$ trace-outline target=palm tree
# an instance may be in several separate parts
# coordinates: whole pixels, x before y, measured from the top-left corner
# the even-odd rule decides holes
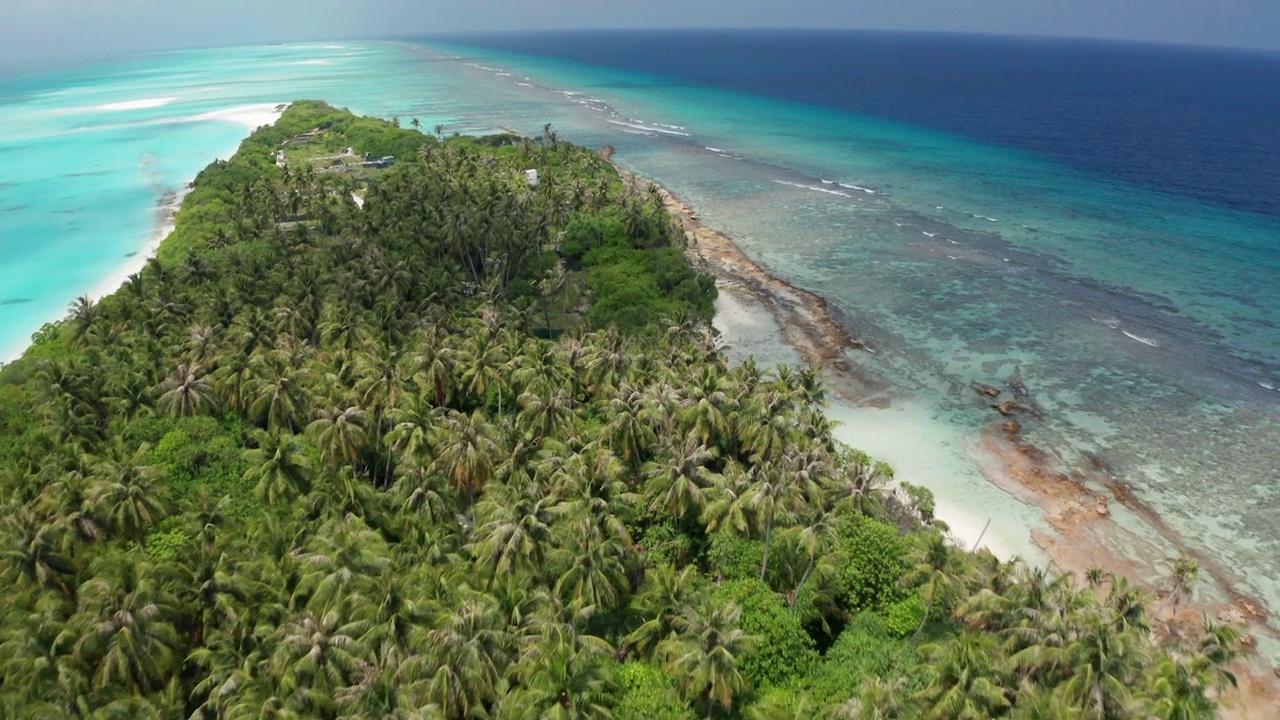
[[[634,466],[642,460],[644,449],[653,445],[656,439],[656,435],[650,425],[644,421],[642,405],[643,397],[639,391],[633,389],[624,381],[618,390],[617,395],[609,399],[609,419],[606,429],[609,445],[619,458]]]
[[[1193,587],[1199,576],[1200,567],[1198,562],[1183,549],[1178,556],[1168,561],[1172,571],[1166,581],[1167,595],[1152,616],[1157,618],[1167,605],[1172,604],[1175,616],[1180,605],[1191,596]]]
[[[495,388],[498,396],[498,414],[502,415],[502,392],[505,379],[502,368],[510,359],[504,347],[488,331],[479,331],[468,339],[465,350],[467,362],[464,366],[462,380],[466,388],[483,406],[490,388]]]
[[[677,623],[677,634],[661,643],[659,650],[665,668],[674,677],[679,678],[681,693],[695,693],[705,705],[706,717],[710,720],[717,703],[726,710],[731,710],[734,696],[745,687],[745,681],[737,667],[737,658],[753,646],[754,640],[736,627],[740,616],[739,607],[731,604],[706,603],[700,608],[686,607]]]
[[[125,366],[115,370],[111,377],[112,382],[107,386],[108,397],[112,410],[131,420],[143,415],[151,414],[155,401],[153,384],[146,375]]]
[[[155,389],[159,396],[159,405],[173,415],[188,416],[211,412],[216,406],[213,384],[198,364],[178,363],[174,371]]]
[[[874,460],[864,452],[845,448],[838,453],[834,468],[833,477],[829,479],[827,484],[830,491],[827,502],[833,507],[852,504],[860,512],[864,511],[864,500],[874,489],[893,478],[893,468],[885,463]]]
[[[792,404],[787,396],[775,390],[771,390],[760,397],[756,397],[744,410],[744,418],[739,425],[742,429],[742,448],[753,462],[760,462],[783,450],[792,441],[796,432],[795,425],[791,418]]]
[[[1188,662],[1181,662],[1171,657],[1165,659],[1155,670],[1154,680],[1151,686],[1151,693],[1156,699],[1151,717],[1161,720],[1210,720],[1219,717],[1217,704],[1212,700],[1209,693],[1217,685],[1218,677],[1201,658],[1195,658]]]
[[[819,511],[805,519],[793,530],[798,536],[798,543],[804,550],[808,558],[806,567],[789,598],[789,605],[794,607],[812,573],[819,558],[825,556],[829,548],[835,545],[838,539],[836,519],[832,512]]]
[[[143,546],[147,532],[163,518],[168,510],[167,489],[158,470],[142,464],[150,453],[150,446],[142,445],[130,460],[122,462],[105,461],[93,467],[93,506],[107,519],[109,526]]]
[[[783,517],[789,517],[799,505],[802,498],[800,488],[780,473],[774,473],[768,464],[754,466],[753,470],[750,489],[743,498],[743,503],[750,509],[758,524],[758,530],[762,533],[764,545],[762,562],[760,572],[760,580],[764,582],[767,572],[775,518],[781,513]]]
[[[646,465],[646,474],[645,496],[653,512],[664,512],[675,518],[678,529],[687,515],[706,506],[707,501],[704,489],[723,481],[723,477],[706,466],[716,458],[716,451],[700,443],[693,437],[688,437],[682,446],[670,446],[665,449],[665,457]]]
[[[244,458],[250,466],[243,479],[254,484],[254,493],[269,504],[289,503],[296,498],[309,492],[311,488],[312,469],[296,438],[288,433],[260,433],[257,437],[258,447],[245,452]]]
[[[565,524],[567,536],[552,558],[552,567],[566,567],[557,580],[553,591],[580,617],[587,618],[618,606],[628,587],[626,571],[623,561],[624,546],[617,537],[602,535],[590,514],[582,513],[571,524]]]
[[[374,448],[381,450],[384,421],[387,415],[392,414],[400,401],[405,371],[405,363],[400,349],[388,344],[380,344],[376,352],[371,355],[362,354],[357,360],[358,371],[364,379],[358,384],[362,394],[360,399],[369,410],[374,431]],[[390,475],[391,453],[387,453],[386,477]]]
[[[539,440],[557,435],[559,431],[568,426],[573,419],[572,402],[567,392],[562,388],[543,395],[532,392],[527,392],[520,395],[518,401],[523,411],[520,416],[520,423],[535,440]]]
[[[455,371],[457,360],[457,354],[453,348],[449,346],[449,337],[435,330],[434,325],[431,330],[425,331],[420,335],[419,352],[411,357],[411,364],[418,370],[414,377],[420,388],[433,399],[436,407],[444,407],[453,393],[455,382]]]
[[[317,414],[317,419],[307,427],[307,432],[324,460],[334,467],[344,464],[353,464],[361,455],[368,443],[367,424],[367,413],[361,409],[353,406],[345,409],[336,408],[320,410]]]
[[[472,553],[489,574],[489,585],[496,577],[519,578],[536,578],[544,571],[546,553],[551,540],[552,528],[563,511],[555,498],[547,496],[542,486],[532,481],[491,485],[484,498],[475,508],[476,527]]]
[[[73,594],[74,577],[77,569],[72,560],[60,551],[60,544],[55,528],[42,522],[29,508],[24,507],[15,511],[9,510],[0,522],[0,579],[7,583],[22,583],[53,589],[70,598]]]
[[[12,594],[4,625],[0,630],[0,681],[6,689],[0,696],[12,700],[11,707],[0,700],[0,715],[7,717],[23,717],[23,709],[29,713],[26,717],[55,719],[67,716],[65,709],[90,692],[88,680],[75,660],[59,642],[66,629],[65,611],[42,602],[34,608],[27,593]],[[48,704],[43,707],[39,705],[42,701]]]
[[[369,630],[360,638],[360,643],[374,650],[376,662],[383,667],[396,668],[417,651],[411,640],[411,634],[418,627],[428,625],[437,610],[422,588],[430,582],[424,573],[406,572],[382,572],[374,578],[374,585],[371,589],[371,602],[361,606],[359,619],[370,624]]]
[[[357,639],[363,629],[362,624],[350,622],[337,613],[332,612],[318,616],[310,612],[294,616],[276,631],[275,649],[267,665],[273,677],[278,678],[279,694],[286,696],[297,692],[304,707],[324,707],[332,704],[334,697],[363,675],[370,665]],[[297,717],[315,716],[310,713],[298,713]]]
[[[92,502],[93,485],[90,477],[93,457],[83,455],[75,467],[63,473],[42,490],[40,501],[42,510],[57,517],[59,525],[69,531],[66,536],[67,541],[97,541],[101,537],[103,522]],[[67,547],[74,547],[68,542]]]
[[[437,456],[433,464],[436,469],[444,474],[458,491],[469,495],[474,503],[475,496],[493,476],[494,470],[493,459],[497,452],[498,446],[496,429],[488,423],[483,414],[478,411],[469,416],[451,412],[437,429],[436,438]]]
[[[614,720],[611,710],[612,696],[606,663],[611,659],[611,650],[605,642],[595,637],[579,635],[572,628],[561,625],[550,625],[542,637],[536,638],[513,670],[520,680],[521,688],[518,698],[522,706],[521,717],[542,720]]]
[[[382,537],[368,527],[362,519],[350,514],[326,524],[309,542],[302,557],[303,569],[294,594],[295,600],[303,599],[311,611],[327,613],[346,607],[347,603],[371,600],[374,579],[384,572],[390,563],[390,551]]]
[[[927,658],[925,687],[916,696],[925,706],[925,718],[932,720],[978,720],[997,716],[1011,706],[1005,690],[1005,681],[997,667],[995,639],[987,634],[963,633],[943,644],[927,647],[924,652]]]
[[[410,657],[399,669],[399,675],[406,684],[406,690],[412,703],[419,705],[429,703],[439,708],[442,717],[459,720],[472,716],[494,697],[500,681],[512,660],[513,654],[512,638],[508,635],[503,617],[492,598],[484,595],[469,595],[459,599],[453,612],[442,619],[438,626],[421,634],[419,643],[426,651]]]
[[[72,321],[73,339],[78,345],[91,329],[98,314],[99,307],[92,297],[86,295],[82,295],[72,302],[69,308],[70,317]]]
[[[215,392],[223,407],[227,410],[233,412],[243,412],[248,409],[250,381],[252,377],[249,364],[249,358],[245,355],[238,353],[231,358],[224,361],[213,374]]]
[[[693,605],[696,593],[695,584],[697,577],[696,569],[690,567],[680,571],[669,565],[646,569],[640,593],[636,596],[633,606],[645,621],[626,638],[627,645],[639,652],[647,654],[655,651],[660,642],[668,638],[675,630],[684,608]]]
[[[1146,653],[1132,630],[1117,630],[1102,617],[1095,615],[1084,620],[1078,637],[1059,651],[1051,654],[1057,667],[1070,673],[1060,688],[1061,695],[1067,701],[1087,710],[1087,717],[1099,720],[1121,717],[1133,698],[1133,688],[1138,687],[1134,676],[1146,659]]]
[[[704,367],[691,396],[686,402],[687,406],[682,414],[684,426],[705,445],[715,445],[723,435],[729,433],[731,408],[729,395],[722,389],[725,383],[725,377],[715,367]]]
[[[304,392],[297,373],[278,361],[261,361],[255,371],[255,375],[248,384],[249,414],[257,422],[270,430],[296,431],[295,423],[303,411]]]
[[[896,720],[917,717],[910,710],[909,703],[904,701],[903,683],[901,679],[894,681],[887,681],[878,677],[871,677],[863,683],[860,695],[832,710],[832,720]]]
[[[922,599],[925,603],[925,610],[920,625],[913,636],[918,635],[928,621],[931,610],[938,604],[945,606],[963,592],[961,571],[957,566],[958,560],[954,551],[945,538],[940,533],[933,533],[928,537],[923,546],[915,552],[913,567],[903,579],[903,583],[909,586],[919,586]]]
[[[92,578],[79,589],[79,611],[64,634],[67,640],[74,639],[73,655],[93,670],[91,677],[92,686],[99,691],[113,686],[144,694],[160,689],[181,666],[182,644],[173,624],[178,615],[176,600],[163,588],[158,567],[138,558],[114,552],[95,561]]]
[[[422,393],[412,393],[406,397],[404,403],[393,409],[390,414],[394,424],[386,439],[392,451],[420,465],[430,463],[429,451],[435,426],[443,415],[443,411],[432,403],[427,395]]]
[[[746,708],[745,714],[748,720],[814,720],[818,709],[812,704],[808,695],[784,695],[780,693],[770,693]]]

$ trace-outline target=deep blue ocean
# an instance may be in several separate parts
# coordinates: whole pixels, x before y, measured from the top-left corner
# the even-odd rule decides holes
[[[885,118],[1045,155],[1079,168],[1233,208],[1280,216],[1280,53],[1064,39],[842,31],[749,31],[595,32],[485,35],[464,38],[466,44],[660,76],[681,83],[765,96]]]
[[[1152,563],[1189,546],[1229,584],[1280,612],[1280,202],[1280,55],[1095,42],[873,33],[611,32],[313,43],[152,53],[0,77],[0,361],[14,355],[42,323],[60,317],[76,295],[112,291],[165,231],[158,205],[260,123],[270,122],[278,104],[304,97],[468,134],[510,130],[535,134],[551,122],[566,141],[617,148],[616,162],[666,185],[773,274],[825,297],[837,320],[868,347],[845,358],[867,393],[865,401],[833,407],[844,440],[896,463],[900,478],[935,488],[942,517],[976,531],[992,520],[986,541],[1042,560],[1041,549],[1071,551],[1050,533],[1042,512],[1001,479],[984,437],[1003,420],[973,386],[1024,384],[1044,416],[1024,419],[1024,434],[1068,474],[1101,462],[1164,522],[1154,524],[1113,501],[1107,551]],[[751,339],[732,352],[778,356]]]

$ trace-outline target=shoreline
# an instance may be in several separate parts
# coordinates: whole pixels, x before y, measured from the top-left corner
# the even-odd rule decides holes
[[[144,269],[147,263],[156,253],[163,242],[174,231],[177,215],[185,198],[191,192],[191,185],[189,180],[179,191],[168,190],[162,195],[154,211],[156,216],[150,236],[143,248],[131,254],[126,262],[84,294],[96,302],[118,290],[134,274]]]
[[[155,210],[157,215],[150,237],[144,247],[129,256],[129,261],[101,281],[85,294],[97,301],[115,292],[134,274],[141,271],[176,227],[176,219],[183,202],[192,189],[198,171],[192,177],[184,181],[178,190],[168,189],[162,195]],[[280,116],[287,105],[254,104],[229,108],[184,118],[184,122],[198,122],[219,121],[240,124],[247,132],[246,137],[262,126],[273,124]],[[215,155],[213,162],[229,160],[239,150],[243,137],[229,150]]]
[[[1093,459],[1092,467],[1061,472],[1051,454],[1021,439],[1017,415],[1036,416],[1035,404],[1015,377],[1006,388],[974,387],[977,393],[992,401],[993,421],[980,437],[967,439],[986,483],[1036,512],[1041,522],[1024,528],[1045,562],[1025,558],[1034,565],[1048,565],[1081,581],[1087,571],[1094,566],[1125,576],[1152,594],[1153,605],[1158,604],[1164,557],[1128,554],[1120,548],[1154,551],[1161,548],[1115,521],[1115,512],[1128,512],[1142,521],[1158,542],[1185,550],[1183,540],[1109,471],[1102,459]],[[832,317],[825,298],[775,277],[749,257],[726,234],[703,225],[694,209],[656,182],[668,211],[680,220],[690,242],[685,252],[697,268],[713,275],[735,315],[727,325],[716,324],[732,349],[734,333],[750,327],[752,344],[771,333],[742,318],[752,303],[770,316],[779,337],[807,364],[820,370],[833,395],[852,410],[887,410],[901,403],[888,386],[857,366],[847,355],[854,351],[874,352]],[[1205,592],[1189,602],[1179,617],[1152,617],[1153,633],[1195,632],[1204,618],[1236,626],[1242,633],[1244,654],[1238,666],[1239,687],[1225,696],[1220,716],[1237,720],[1280,717],[1280,672],[1257,651],[1257,636],[1280,639],[1261,603],[1234,588],[1228,573],[1202,552],[1188,550],[1202,565],[1201,585],[1212,585],[1222,599],[1205,598]],[[975,546],[974,537],[1004,560],[1011,556],[1007,542],[976,531],[982,522],[958,507],[957,498],[940,488],[936,478],[911,478],[935,490],[939,517],[952,528],[952,537],[967,549]],[[652,181],[618,167],[623,179],[637,187]]]
[[[872,351],[832,317],[828,304],[823,297],[774,276],[750,258],[726,234],[702,224],[695,211],[667,189],[657,185],[669,212],[679,218],[691,242],[686,252],[694,266],[716,277],[719,292],[730,295],[729,305],[736,316],[727,328],[717,321],[717,328],[732,347],[734,334],[761,321],[742,319],[754,304],[776,328],[776,335],[801,363],[820,369],[823,381],[833,392],[827,415],[838,422],[837,435],[845,434],[855,411],[869,409],[887,414],[897,409],[899,400],[888,386],[847,360],[847,351]],[[954,541],[967,548],[985,547],[1002,559],[1029,554],[1027,543],[1020,543],[989,521],[994,520],[962,507],[955,497],[931,484],[937,504],[936,516],[946,524]],[[909,417],[876,417],[876,424],[901,425],[912,421]],[[921,482],[921,467],[938,467],[937,457],[926,457],[911,480]],[[647,178],[619,169],[631,184],[648,184]],[[859,449],[879,457],[875,449],[860,442]],[[749,343],[756,355],[760,337],[751,337]],[[894,467],[901,472],[900,461]],[[881,427],[880,438],[886,436]]]
[[[96,283],[75,297],[86,296],[96,302],[120,289],[128,280],[130,276],[143,270],[175,228],[176,218],[196,176],[204,167],[203,165],[177,189],[164,189],[152,210],[156,217],[143,245],[125,257],[125,261]],[[183,118],[180,122],[231,122],[245,128],[247,136],[263,126],[273,124],[280,116],[288,104],[252,104],[233,107]],[[30,336],[17,341],[14,346],[0,350],[0,367],[20,359],[33,342]],[[231,149],[214,154],[214,161],[227,160],[237,152],[245,137],[241,137]],[[44,323],[60,321],[68,315],[65,309],[59,316],[47,318]]]

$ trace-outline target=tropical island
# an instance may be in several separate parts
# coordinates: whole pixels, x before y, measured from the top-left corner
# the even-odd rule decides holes
[[[685,256],[686,235],[657,187],[622,177],[603,155],[561,141],[549,126],[541,136],[448,137],[301,101],[198,176],[157,256],[111,297],[77,301],[67,319],[44,327],[24,356],[0,371],[0,576],[12,589],[0,612],[0,716],[19,718],[460,718],[846,720],[861,718],[1213,718],[1241,645],[1235,629],[1207,622],[1193,633],[1156,632],[1148,595],[1127,580],[1099,570],[1077,579],[954,545],[923,487],[891,487],[892,469],[833,440],[816,371],[726,364],[710,328],[716,284]],[[1197,568],[1182,560],[1160,604],[1183,603]]]

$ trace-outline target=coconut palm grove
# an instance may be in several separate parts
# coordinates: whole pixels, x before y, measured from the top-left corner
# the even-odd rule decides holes
[[[1145,591],[1101,571],[1075,579],[952,545],[925,488],[891,486],[892,469],[834,440],[815,371],[726,364],[711,329],[715,283],[685,258],[686,236],[655,189],[622,177],[603,156],[555,137],[450,137],[300,101],[199,176],[159,254],[111,297],[76,302],[65,320],[44,327],[25,356],[0,372],[0,579],[0,718],[575,720],[853,720],[861,718],[1211,718],[1239,647],[1235,631],[1208,623],[1197,633],[1158,632]],[[350,148],[391,167],[334,167],[316,159]]]

